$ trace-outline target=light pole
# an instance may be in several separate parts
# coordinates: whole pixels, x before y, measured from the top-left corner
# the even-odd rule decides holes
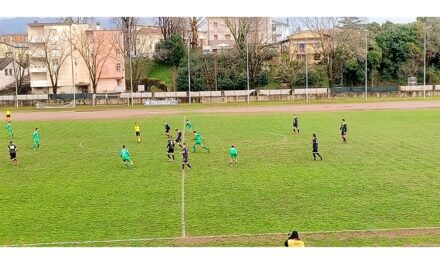
[[[70,47],[70,51],[71,67],[72,83],[73,101],[73,106],[76,107],[76,96],[74,75],[74,69],[73,54],[72,37],[72,25],[71,23],[69,27]]]
[[[425,20],[424,29],[424,58],[423,56],[424,61],[423,78],[423,98],[426,98],[425,85],[426,87],[426,63],[427,49],[426,45],[427,39],[427,27],[426,22]]]
[[[16,108],[18,108],[18,80],[17,76],[18,77],[16,72],[15,53],[13,53],[13,66],[15,82],[16,94]]]
[[[305,44],[305,65],[306,77],[305,75],[306,79],[306,99],[307,103],[309,101],[308,92],[308,68],[307,51],[307,39],[306,37]]]
[[[250,91],[249,74],[249,57],[248,42],[248,38],[246,38],[246,53],[247,61],[246,59],[247,73],[247,102],[249,105],[250,101],[250,96],[249,91]]]
[[[365,58],[365,100],[367,100],[368,96],[367,91],[368,93],[367,87],[368,81],[367,77],[368,77],[367,69],[368,57],[368,31],[366,28],[364,31],[366,36],[365,45],[365,53],[366,57]]]
[[[191,36],[192,35],[188,34],[188,53],[187,57],[188,61],[187,60],[188,68],[188,92],[189,104],[191,104],[191,82],[190,65],[190,48]]]

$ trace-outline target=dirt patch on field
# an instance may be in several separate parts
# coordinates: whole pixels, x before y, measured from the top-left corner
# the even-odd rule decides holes
[[[167,115],[185,113],[238,113],[247,114],[272,113],[316,112],[337,111],[372,110],[415,109],[440,108],[440,101],[413,101],[409,102],[383,102],[361,103],[306,104],[294,105],[296,104],[283,105],[231,106],[226,105],[223,107],[214,106],[209,108],[199,109],[179,109],[177,106],[176,109],[155,109],[150,107],[145,109],[126,109],[80,112],[71,111],[49,112],[21,112],[13,114],[12,118],[16,121],[60,120],[88,120],[111,119],[137,118],[141,117],[159,115]]]
[[[408,238],[410,243],[410,237],[427,236],[440,236],[440,228],[427,228],[425,229],[408,229],[386,230],[360,231],[345,231],[323,232],[307,232],[301,233],[302,240],[310,242],[313,244],[314,241],[329,241],[355,239],[363,238],[368,239],[389,239]],[[174,241],[176,245],[183,246],[202,246],[225,245],[241,245],[246,246],[251,240],[253,244],[279,245],[278,246],[282,245],[287,237],[287,233],[285,234],[268,234],[246,235],[242,235],[195,237],[178,238]]]

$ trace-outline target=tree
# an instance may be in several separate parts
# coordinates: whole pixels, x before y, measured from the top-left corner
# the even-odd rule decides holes
[[[186,19],[182,17],[157,17],[157,23],[161,30],[163,37],[164,41],[165,40],[171,37],[176,34],[180,35],[183,37],[185,33],[186,29]]]
[[[60,70],[64,67],[66,60],[70,55],[70,50],[69,39],[67,39],[66,34],[57,34],[51,30],[43,33],[41,37],[41,41],[38,45],[34,45],[30,50],[30,53],[34,61],[38,62],[44,66],[47,70],[51,83],[52,90],[55,95],[57,92]]]
[[[277,54],[275,51],[267,45],[271,39],[271,30],[272,28],[269,22],[269,18],[263,17],[224,17],[223,19],[235,42],[235,47],[238,51],[239,56],[243,61],[243,65],[246,66],[247,58],[247,52],[249,55],[249,71],[250,87],[253,88],[257,86],[262,64],[266,60],[270,59]]]
[[[81,24],[93,24],[95,20],[93,17],[62,17],[58,19],[60,20],[58,21],[66,23]]]
[[[109,58],[116,58],[117,56],[119,42],[121,41],[121,35],[120,31],[89,30],[85,31],[73,32],[71,41],[72,45],[83,60],[88,71],[93,91],[95,94],[100,80],[104,66]]]
[[[198,33],[200,28],[205,22],[205,20],[201,17],[189,17],[188,19],[191,36],[191,40],[190,43],[192,48],[196,48],[198,45]]]
[[[15,83],[16,81],[18,87],[22,87],[24,79],[29,73],[29,67],[30,63],[29,52],[27,48],[23,48],[8,46],[7,51],[7,53],[11,54],[14,61],[14,66],[15,68],[14,73]]]
[[[156,46],[154,56],[155,61],[165,64],[170,65],[177,67],[182,59],[185,55],[186,48],[181,35],[175,34],[170,37],[166,39],[160,41]]]
[[[136,43],[137,36],[139,32],[139,18],[135,17],[116,17],[112,18],[113,22],[122,33],[123,38],[123,42],[121,42],[120,48],[125,56],[130,56],[130,52],[135,55],[137,50]]]

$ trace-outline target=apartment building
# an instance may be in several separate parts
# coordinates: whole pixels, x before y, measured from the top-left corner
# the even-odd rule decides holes
[[[288,20],[287,18],[285,23],[284,23],[280,21],[272,20],[272,42],[277,42],[285,40],[289,37],[290,32],[289,27]]]
[[[27,25],[29,46],[31,87],[33,93],[53,93],[51,78],[50,74],[58,76],[57,93],[70,93],[93,92],[90,75],[85,61],[78,49],[72,48],[70,40],[74,41],[77,36],[86,36],[90,50],[90,54],[96,53],[97,58],[108,55],[108,43],[100,43],[99,49],[94,45],[101,36],[111,37],[118,36],[121,42],[121,31],[112,31],[102,30],[98,27],[95,28],[88,24],[56,23],[40,23],[36,22]],[[104,60],[98,60],[104,64],[97,65],[102,70],[98,84],[97,92],[113,92],[125,90],[124,65],[122,57],[119,52],[120,44],[115,47],[112,46],[111,56]]]
[[[7,58],[0,58],[0,90],[4,89],[7,86],[15,82],[14,71],[13,58],[9,57]]]
[[[27,35],[25,34],[2,34],[4,35],[0,35],[0,42],[7,43],[27,43]]]
[[[228,49],[232,48],[235,44],[232,32],[227,25],[226,20],[227,18],[233,23],[238,25],[240,19],[253,19],[251,31],[253,32],[249,39],[250,43],[254,42],[255,43],[266,44],[272,42],[272,19],[269,17],[247,18],[229,17],[230,18],[218,17],[207,17],[207,31],[206,38],[208,38],[204,41],[205,45],[204,44],[203,48],[204,53],[221,53]]]
[[[156,44],[160,42],[163,38],[163,36],[161,30],[159,26],[143,26],[138,29],[136,37],[136,46],[135,44],[136,53],[135,55],[139,57],[152,58],[154,53]]]
[[[308,64],[315,64],[319,63],[322,59],[323,46],[326,47],[329,43],[329,35],[323,35],[317,32],[307,31],[303,31],[293,34],[289,38],[289,55],[291,62],[296,60],[301,61],[305,61],[306,57]]]

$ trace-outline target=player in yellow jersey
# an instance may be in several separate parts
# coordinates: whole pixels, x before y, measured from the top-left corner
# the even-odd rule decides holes
[[[134,124],[134,128],[137,139],[138,144],[139,143],[141,142],[141,138],[140,127],[138,123],[136,121]]]
[[[292,231],[289,235],[288,239],[284,242],[285,247],[304,247],[304,242],[300,240],[300,239],[299,235],[297,231]]]
[[[5,122],[6,120],[7,122],[11,120],[11,113],[8,109],[6,112]]]

